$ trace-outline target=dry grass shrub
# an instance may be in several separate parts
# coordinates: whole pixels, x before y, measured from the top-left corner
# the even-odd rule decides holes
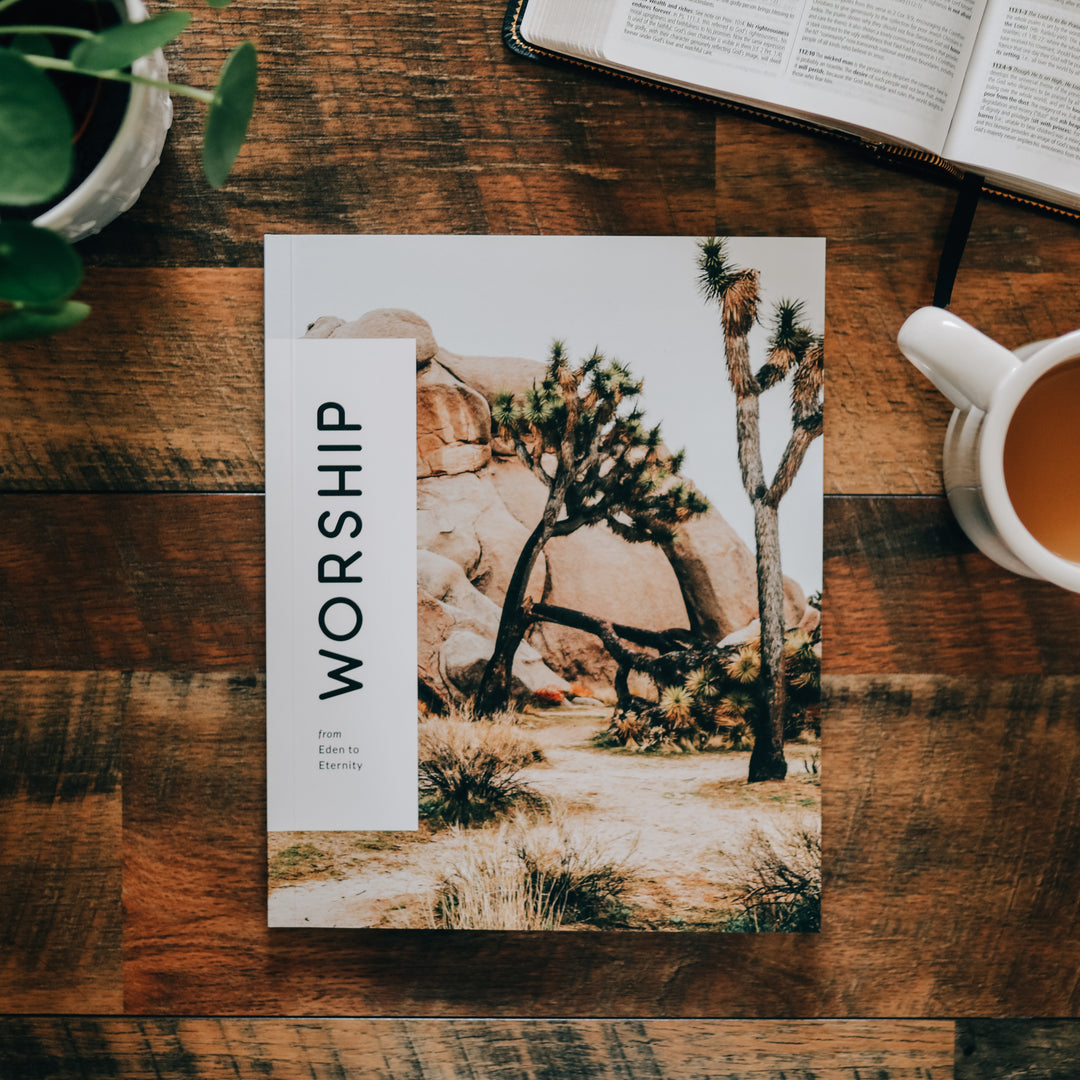
[[[555,929],[566,924],[613,925],[626,915],[620,900],[634,877],[625,857],[615,860],[596,839],[576,832],[559,817],[539,819],[519,812],[513,819],[480,833],[475,833],[440,881],[430,915],[430,924],[438,928],[522,930]]]
[[[289,881],[327,872],[333,869],[333,861],[330,855],[309,842],[298,842],[287,847],[271,856],[268,861],[268,873],[271,881]]]
[[[527,765],[543,760],[543,753],[536,743],[506,718],[474,721],[453,717],[422,720],[418,726],[419,774],[419,791],[423,816],[432,821],[460,825],[472,825],[487,821],[517,805],[539,806],[544,802],[521,778],[520,773]]]
[[[501,834],[494,838],[477,833],[476,841],[463,851],[438,886],[429,916],[430,926],[443,929],[549,930],[557,927],[561,916],[545,899],[532,891],[520,864],[503,842]]]
[[[815,932],[821,929],[821,849],[820,826],[816,820],[802,819],[791,824],[786,830],[755,828],[745,849],[732,859],[738,871],[739,892],[731,898],[738,909],[726,929],[734,931],[764,931]]]

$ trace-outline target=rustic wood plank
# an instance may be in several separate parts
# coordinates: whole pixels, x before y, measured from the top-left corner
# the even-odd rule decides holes
[[[328,1080],[345,1075],[391,1080],[406,1076],[420,1080],[536,1080],[567,1075],[584,1080],[634,1080],[643,1076],[683,1080],[854,1080],[871,1074],[878,1080],[929,1080],[947,1077],[952,1055],[952,1024],[903,1021],[823,1022],[598,1021],[582,1020],[405,1020],[298,1018],[290,1019],[34,1019],[0,1022],[0,1059],[17,1075],[34,1075],[47,1061],[50,1079],[65,1080],[94,1075],[119,1075],[128,1080],[142,1080],[170,1074],[182,1059],[185,1075],[203,1080],[260,1074]]]
[[[263,55],[263,99],[249,146],[227,191],[209,194],[198,174],[198,111],[182,101],[160,171],[135,209],[84,248],[94,321],[52,341],[5,349],[0,361],[0,490],[24,493],[0,500],[0,645],[9,673],[3,711],[28,730],[64,719],[80,769],[60,763],[64,777],[100,777],[122,715],[128,777],[123,863],[131,913],[124,977],[130,1010],[452,1014],[901,1015],[1077,1013],[1077,959],[1076,681],[1038,675],[1075,675],[1076,597],[1000,573],[959,536],[942,500],[831,499],[827,508],[826,927],[816,939],[650,939],[646,949],[608,934],[560,937],[548,949],[514,936],[266,931],[263,925],[261,499],[166,496],[63,497],[30,492],[257,492],[262,488],[260,239],[265,231],[821,233],[829,237],[828,491],[939,495],[939,449],[949,408],[894,350],[895,331],[910,309],[928,298],[954,192],[946,185],[879,167],[857,151],[613,82],[511,58],[497,39],[502,0],[416,3],[396,0],[326,11],[255,0],[200,19],[193,45],[172,54],[174,76],[203,84],[240,32],[253,35]],[[0,909],[16,912],[0,984],[9,1011],[115,1011],[119,1004],[118,789],[98,790],[85,778],[40,798],[28,787],[5,791]],[[1010,346],[1071,329],[1076,226],[1006,204],[984,203],[977,215],[952,307]],[[312,1035],[315,1063],[329,1075],[347,1035]],[[60,742],[31,738],[44,792]],[[90,667],[157,669],[171,674],[83,675]],[[173,1047],[164,1028],[122,1037]],[[602,1046],[645,1066],[614,1034]],[[2,765],[0,779],[37,769]],[[94,1057],[90,1028],[79,1052]]]
[[[832,775],[823,807],[824,888],[822,925],[827,935],[851,935],[875,959],[854,999],[873,1002],[875,1015],[1071,1015],[1080,1005],[1077,971],[1080,957],[1080,858],[1076,857],[1080,811],[1074,794],[1080,771],[1080,679],[1025,677],[1005,680],[906,676],[883,679],[835,676],[828,679],[823,760]]]
[[[120,709],[126,693],[123,677],[0,672],[0,1009],[9,1012],[118,1011],[122,1006],[121,948],[121,876]]]
[[[824,888],[823,931],[816,935],[558,933],[544,936],[495,932],[268,930],[265,925],[263,685],[248,674],[222,672],[195,676],[136,675],[125,710],[124,757],[125,1008],[130,1012],[324,1015],[810,1017],[1070,1014],[1080,1006],[1076,974],[1080,960],[1080,815],[1073,793],[1080,782],[1080,678],[988,680],[920,677],[829,677],[826,682],[823,784]]]
[[[92,272],[80,294],[93,308],[88,321],[63,335],[6,348],[0,356],[0,489],[10,491],[142,491],[153,490],[254,491],[263,487],[262,273],[258,270],[184,270],[141,269]]]
[[[11,667],[72,669],[96,667],[180,668],[257,667],[263,663],[264,548],[263,500],[255,496],[147,495],[0,495],[0,516],[5,522],[5,543],[0,552],[0,645]],[[828,499],[826,507],[826,670],[832,673],[1067,674],[1076,672],[1074,632],[1080,618],[1080,596],[1009,574],[977,554],[952,521],[943,499]]]
[[[0,518],[5,524],[5,541],[0,553],[0,649],[9,667],[71,669],[101,667],[177,668],[261,664],[264,645],[264,584],[263,499],[243,496],[206,498],[195,495],[27,496],[0,496]]]
[[[1069,674],[1077,673],[1075,633],[1080,625],[1080,595],[1006,572],[977,551],[957,526],[944,499],[873,499],[829,498],[825,516],[825,593],[824,634],[827,670],[833,673],[886,672],[931,672],[960,675]]]
[[[957,1026],[955,1080],[1075,1080],[1080,1060],[1080,1022],[1069,1020],[1009,1020],[978,1019],[960,1021]]]

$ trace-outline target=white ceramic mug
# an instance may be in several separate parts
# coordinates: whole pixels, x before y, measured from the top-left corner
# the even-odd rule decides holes
[[[897,335],[900,351],[956,405],[946,433],[943,460],[944,484],[951,509],[966,534],[983,554],[1012,572],[1052,582],[1072,591],[1080,591],[1080,564],[1055,553],[1039,542],[1022,522],[1007,491],[1004,461],[1006,436],[1016,408],[1035,382],[1059,365],[1080,356],[1080,330],[1049,340],[1034,343],[1011,352],[944,308],[926,307],[913,312]]]

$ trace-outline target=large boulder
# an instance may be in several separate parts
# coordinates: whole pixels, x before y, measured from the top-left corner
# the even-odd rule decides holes
[[[481,393],[491,406],[500,393],[509,391],[519,396],[542,381],[548,365],[537,361],[508,357],[482,357],[458,356],[440,348],[436,358],[459,379]]]
[[[338,317],[330,316],[321,316],[308,326],[304,337],[310,339],[323,339],[331,337],[334,331],[344,324],[344,320]]]
[[[400,309],[376,309],[352,321],[326,316],[317,319],[308,329],[304,337],[313,338],[333,338],[370,339],[375,338],[416,339],[416,363],[419,370],[435,356],[437,346],[432,329],[426,321],[411,311]]]
[[[547,496],[547,486],[528,467],[515,457],[495,458],[485,473],[500,502],[528,534],[541,519]]]
[[[700,632],[716,642],[735,629],[744,626],[757,615],[755,558],[750,549],[720,514],[713,509],[701,516],[683,523],[668,553],[685,586],[687,600]]]
[[[475,695],[492,652],[492,638],[466,631],[456,631],[449,635],[442,648],[441,659],[444,681],[453,687],[466,699]],[[515,655],[512,671],[511,696],[527,698],[538,691],[556,689],[565,694],[571,692],[570,684],[551,671],[537,651],[523,641]]]
[[[442,696],[451,700],[466,698],[475,693],[492,650],[501,612],[500,606],[476,589],[456,562],[432,552],[420,550],[417,559],[419,617],[418,626],[418,658],[421,680]],[[555,687],[567,692],[570,686],[546,665],[542,656],[527,643],[522,643],[515,657],[512,692],[526,695],[542,688]]]
[[[474,472],[483,468],[490,460],[491,422],[490,411],[482,396],[461,382],[437,362],[431,361],[419,372],[417,378],[417,478]]]
[[[651,630],[686,629],[689,625],[677,578],[663,552],[651,544],[629,544],[613,534],[605,525],[596,525],[550,541],[546,548],[548,571],[544,601],[552,605],[574,609],[603,620]],[[532,639],[554,669],[572,679],[613,681],[617,667],[594,635],[553,623],[539,624]]]
[[[439,554],[457,563],[475,587],[494,602],[502,604],[518,557],[531,530],[511,514],[492,481],[492,468],[486,467],[479,472],[418,480],[417,544],[420,549]],[[541,553],[530,577],[526,595],[535,600],[543,599],[546,576],[546,559]]]

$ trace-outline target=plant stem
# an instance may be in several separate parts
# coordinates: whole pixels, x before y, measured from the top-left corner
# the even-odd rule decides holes
[[[94,78],[98,78],[135,85],[142,85],[164,90],[170,93],[193,98],[207,104],[212,104],[216,98],[213,92],[180,84],[161,81],[117,70],[105,71],[95,71],[78,67],[69,61],[32,54],[24,54],[23,59],[40,68],[63,71]]]
[[[56,35],[73,37],[83,39],[90,39],[96,36],[92,31],[70,27],[66,27],[43,25],[11,25],[2,27],[3,34],[26,35],[32,34],[43,35]]]
[[[18,0],[0,0],[0,12],[20,1]]]

